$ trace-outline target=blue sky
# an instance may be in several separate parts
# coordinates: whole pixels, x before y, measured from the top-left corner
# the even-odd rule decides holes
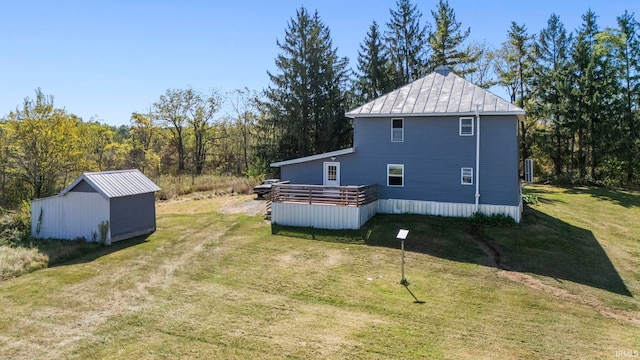
[[[225,1],[152,1],[116,0],[86,1],[2,0],[0,15],[0,117],[22,104],[24,97],[33,98],[37,87],[54,97],[55,105],[88,120],[94,115],[99,121],[113,125],[128,124],[132,112],[144,112],[168,89],[192,87],[199,90],[217,89],[221,94],[244,87],[258,91],[269,86],[267,70],[275,71],[274,60],[279,51],[275,41],[283,38],[287,23],[302,4],[311,12],[317,10],[321,18],[329,28],[339,55],[348,57],[355,69],[358,48],[373,20],[383,27],[389,19],[389,8],[395,8],[395,0],[377,1],[354,0],[258,1],[245,0]],[[636,13],[636,19],[640,19],[640,6],[637,0],[547,0],[525,1],[487,0],[483,1],[449,0],[463,26],[472,28],[469,40],[484,41],[497,48],[504,40],[511,21],[526,25],[531,34],[543,29],[551,13],[557,13],[570,32],[581,25],[581,17],[590,7],[598,16],[600,28],[616,26],[616,17],[627,11]],[[422,22],[433,22],[430,11],[435,9],[437,1],[414,1],[423,14]],[[217,114],[222,118],[226,109]]]

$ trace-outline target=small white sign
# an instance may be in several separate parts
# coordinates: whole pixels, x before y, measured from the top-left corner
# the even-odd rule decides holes
[[[397,239],[401,240],[405,240],[410,230],[400,229],[397,235]]]

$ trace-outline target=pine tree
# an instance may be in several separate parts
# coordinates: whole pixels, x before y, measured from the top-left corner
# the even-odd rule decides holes
[[[396,4],[397,10],[390,9],[391,20],[387,24],[387,30],[385,34],[385,45],[388,50],[389,58],[393,68],[394,88],[401,86],[415,80],[421,76],[426,72],[428,54],[427,51],[427,34],[429,29],[427,25],[422,26],[420,22],[422,15],[415,4],[411,4],[409,0],[397,0]]]
[[[532,140],[529,135],[530,131],[537,125],[536,117],[529,114],[531,85],[531,75],[533,43],[532,41],[533,37],[528,34],[525,26],[512,22],[508,34],[508,39],[503,45],[500,54],[501,58],[500,65],[495,68],[499,76],[501,85],[509,90],[510,101],[526,110],[525,119],[520,122],[520,153],[522,164],[522,169],[524,169],[524,162],[531,154]]]
[[[470,27],[463,31],[461,30],[462,24],[456,21],[454,10],[449,5],[447,0],[439,0],[437,11],[431,11],[436,29],[428,34],[428,42],[433,50],[429,63],[431,69],[441,65],[444,65],[463,76],[467,73],[474,72],[475,68],[470,68],[466,65],[474,63],[479,55],[471,52],[469,48],[462,50],[461,47],[470,34]]]
[[[346,83],[349,78],[347,70],[348,59],[339,57],[332,43],[329,30],[320,19],[317,11],[312,17],[303,6],[296,13],[296,17],[291,19],[285,32],[284,42],[276,41],[281,51],[275,60],[279,73],[268,72],[272,84],[265,92],[266,100],[264,104],[268,113],[265,119],[272,121],[277,140],[277,153],[274,160],[296,158],[338,149],[349,145],[351,140],[351,125],[344,115],[346,108]]]
[[[555,176],[560,176],[565,168],[568,156],[570,139],[568,132],[568,115],[566,109],[566,99],[571,88],[567,79],[569,72],[569,50],[573,39],[567,32],[558,15],[552,14],[547,23],[547,27],[540,32],[537,42],[534,46],[534,58],[532,84],[536,95],[535,102],[531,115],[542,120],[548,131],[539,132],[537,142],[542,152],[552,160]]]
[[[571,92],[569,110],[573,120],[572,127],[577,144],[572,146],[572,168],[577,168],[578,176],[583,179],[587,172],[587,166],[590,161],[591,176],[595,178],[595,171],[598,161],[597,156],[602,119],[600,117],[601,107],[600,109],[601,95],[599,88],[603,79],[602,72],[603,66],[601,57],[597,55],[596,49],[597,35],[599,31],[596,21],[598,17],[590,10],[583,15],[583,23],[571,51],[572,71],[570,76],[573,87]]]
[[[625,165],[623,170],[626,174],[626,184],[631,185],[636,179],[636,174],[640,173],[640,127],[640,25],[634,18],[633,14],[626,12],[617,19],[618,28],[609,30],[611,47],[603,49],[604,54],[611,55],[616,74],[615,78],[620,79],[620,107],[619,116],[621,120],[617,126],[619,131],[616,138],[620,139],[618,162]]]
[[[375,21],[371,25],[364,41],[360,46],[358,53],[358,65],[359,77],[356,86],[356,93],[360,104],[361,103],[367,102],[380,96],[394,89],[390,64],[389,60],[386,55],[378,25]]]

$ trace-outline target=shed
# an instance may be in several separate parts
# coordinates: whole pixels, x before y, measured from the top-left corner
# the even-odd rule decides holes
[[[155,203],[154,192],[159,191],[159,187],[137,169],[126,170],[84,173],[56,196],[34,200],[31,206],[32,222],[31,233],[34,238],[81,239],[103,242],[108,245],[116,241],[154,232],[156,228]]]

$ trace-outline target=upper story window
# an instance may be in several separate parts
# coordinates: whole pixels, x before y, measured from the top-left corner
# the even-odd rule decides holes
[[[388,180],[387,185],[390,186],[395,186],[402,187],[404,184],[404,164],[387,164],[387,176]]]
[[[461,117],[459,120],[459,135],[462,136],[473,136],[474,134],[474,118],[472,117]]]
[[[394,118],[392,120],[391,137],[391,141],[394,142],[403,142],[404,138],[404,122],[402,118]]]

